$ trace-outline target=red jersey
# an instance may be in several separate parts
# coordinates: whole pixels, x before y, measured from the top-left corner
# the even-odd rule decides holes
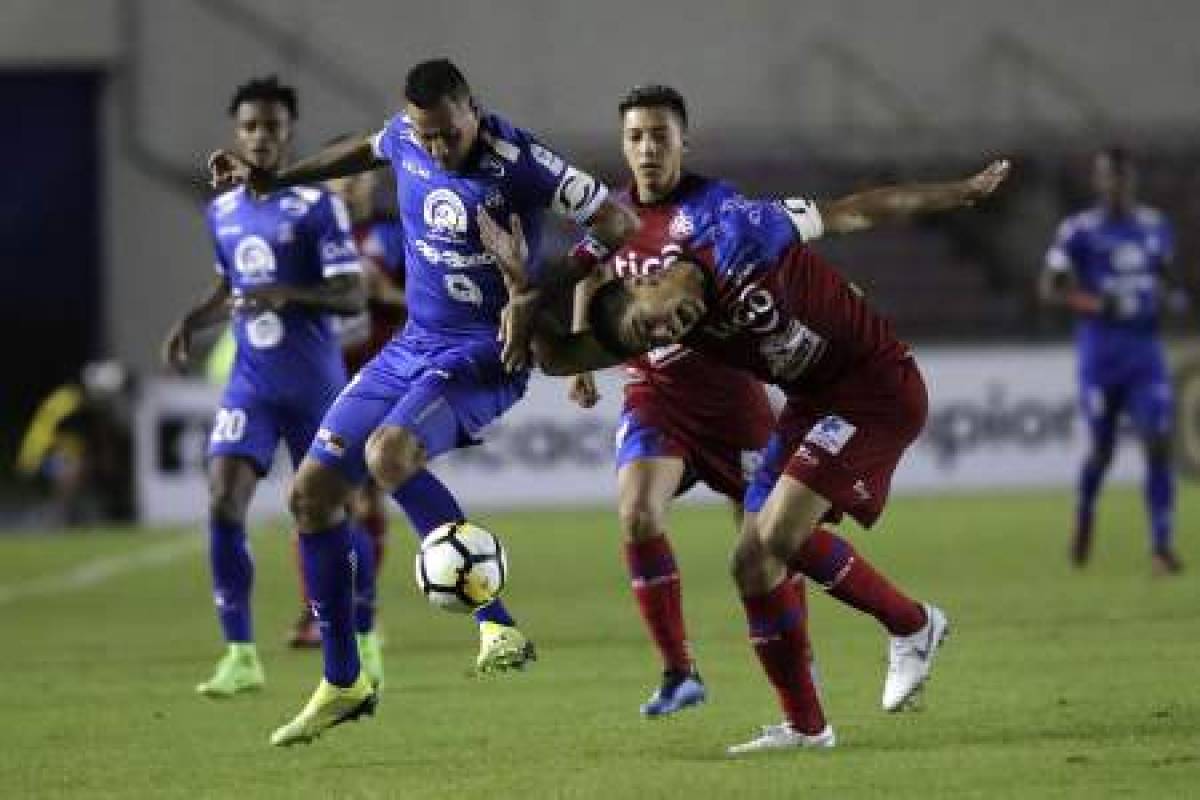
[[[896,337],[890,322],[871,309],[859,291],[826,262],[798,241],[794,211],[777,202],[728,197],[694,242],[692,252],[706,276],[708,312],[683,342],[721,362],[744,369],[792,395],[821,391],[858,366],[902,359],[908,355],[908,347]]]
[[[668,418],[671,425],[684,428],[688,432],[746,448],[761,447],[774,420],[764,388],[756,378],[745,371],[704,356],[681,344],[655,350],[627,362],[626,406],[653,410],[657,418]],[[725,198],[736,194],[728,185],[695,175],[685,175],[676,190],[660,204],[640,204],[631,188],[626,196],[642,224],[637,233],[622,246],[614,258],[616,274],[622,278],[650,275],[666,267],[691,243],[703,218],[710,216]]]
[[[367,310],[346,320],[340,330],[343,354],[349,374],[353,375],[386,344],[405,321],[405,313],[368,300]],[[397,287],[404,286],[403,234],[399,221],[385,220],[356,224],[352,232],[366,268],[378,270]]]

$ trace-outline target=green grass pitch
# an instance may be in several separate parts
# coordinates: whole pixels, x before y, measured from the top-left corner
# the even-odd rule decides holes
[[[159,533],[0,536],[0,797],[278,798],[487,798],[1059,797],[1200,797],[1200,541],[1195,524],[1200,504],[1194,485],[1180,486],[1181,555],[1192,571],[1172,580],[1150,578],[1139,494],[1116,490],[1104,499],[1095,562],[1082,574],[1066,567],[1065,538],[1071,499],[1064,493],[896,500],[875,533],[850,532],[859,549],[915,595],[943,604],[954,626],[919,712],[888,716],[878,709],[886,642],[875,622],[818,595],[809,601],[827,711],[839,734],[839,748],[829,753],[783,752],[733,762],[723,748],[778,720],[773,695],[757,669],[726,570],[732,523],[723,507],[682,507],[672,517],[692,642],[711,692],[710,703],[669,720],[643,721],[636,709],[656,682],[658,667],[629,597],[611,511],[519,513],[480,516],[510,547],[509,604],[539,646],[541,660],[528,673],[484,680],[465,677],[477,646],[470,619],[435,612],[422,601],[411,578],[413,542],[396,519],[382,587],[382,624],[387,637],[388,685],[376,718],[333,730],[313,746],[283,751],[267,746],[269,732],[299,709],[320,676],[317,654],[288,652],[280,642],[299,605],[290,548],[281,525],[256,532],[256,623],[269,684],[261,694],[221,702],[192,694],[220,652],[201,537]]]

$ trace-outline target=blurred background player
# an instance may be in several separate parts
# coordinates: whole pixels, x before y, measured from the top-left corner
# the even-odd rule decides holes
[[[655,349],[627,363],[629,374],[617,441],[618,508],[627,566],[638,608],[663,662],[663,682],[640,709],[647,717],[668,714],[704,700],[706,693],[686,637],[680,575],[665,526],[670,500],[699,480],[731,500],[740,512],[749,479],[759,462],[776,420],[763,385],[752,374],[708,358],[679,343]],[[651,85],[633,88],[617,105],[622,122],[622,151],[633,180],[625,195],[641,222],[640,230],[618,251],[613,261],[617,277],[635,282],[669,267],[700,233],[700,220],[739,195],[728,184],[684,171],[683,160],[687,146],[687,109],[682,95],[671,87]],[[890,634],[889,667],[881,704],[889,712],[903,708],[928,673],[927,663],[914,655],[910,637],[925,626],[927,611],[888,581],[844,539],[826,527],[816,527],[788,566],[819,583],[834,597],[877,618]],[[867,229],[881,220],[862,212],[856,197],[847,197],[821,208],[825,232],[836,233]],[[929,202],[944,203],[946,196],[914,186],[875,190],[891,192],[890,204],[903,212],[886,216],[922,213]],[[961,203],[986,194],[1003,175],[986,172],[961,184]],[[585,407],[595,404],[595,383],[590,373],[570,378],[570,397]],[[576,307],[586,309],[586,290],[582,289]]]
[[[1172,394],[1164,350],[1157,331],[1165,303],[1171,295],[1174,231],[1163,214],[1136,201],[1136,168],[1127,150],[1113,146],[1094,155],[1092,181],[1098,205],[1063,220],[1048,252],[1040,286],[1043,301],[1069,310],[1077,316],[1076,339],[1080,401],[1090,435],[1090,449],[1080,472],[1071,559],[1076,566],[1086,565],[1092,549],[1096,500],[1113,457],[1119,422],[1123,414],[1130,419],[1143,447],[1146,463],[1144,497],[1148,517],[1152,566],[1157,574],[1175,574],[1182,568],[1173,546],[1174,477],[1171,460]]]
[[[217,152],[210,161],[215,184],[248,183],[262,190],[355,174],[390,164],[395,172],[400,218],[404,228],[408,317],[404,331],[364,368],[331,407],[293,483],[292,506],[300,531],[306,578],[322,628],[325,675],[306,707],[271,737],[280,746],[310,741],[330,727],[374,711],[375,697],[346,638],[352,621],[344,561],[350,538],[343,507],[351,491],[369,475],[396,498],[422,536],[441,523],[466,518],[454,497],[425,467],[430,458],[476,442],[479,431],[522,398],[528,378],[525,346],[511,331],[535,308],[537,295],[512,296],[479,239],[477,220],[482,207],[522,218],[536,248],[547,209],[588,228],[588,235],[565,262],[567,273],[589,271],[628,236],[637,224],[628,211],[610,199],[604,186],[539,143],[533,136],[478,106],[461,71],[446,59],[418,63],[405,78],[405,109],[375,135],[356,137],[275,174],[231,153]],[[480,609],[481,637],[480,672],[524,666],[533,650],[498,600]]]
[[[395,216],[385,212],[383,175],[379,170],[327,181],[326,186],[344,200],[350,216],[352,231],[363,266],[368,308],[357,316],[340,319],[339,332],[348,376],[353,376],[386,345],[405,320],[403,230]],[[351,496],[349,513],[370,538],[376,575],[382,570],[388,530],[385,495],[369,477]],[[302,598],[300,614],[288,636],[288,645],[298,648],[320,647],[320,634],[303,579],[297,540],[296,551]],[[349,137],[339,137],[328,144],[337,144]]]
[[[15,469],[22,477],[46,487],[50,497],[49,505],[37,514],[37,524],[76,526],[100,522],[132,521],[134,512],[134,497],[131,430],[134,383],[127,369],[117,361],[97,361],[85,365],[78,381],[62,385],[54,390],[40,403],[22,439]]]
[[[894,469],[923,426],[928,402],[922,378],[908,347],[896,337],[890,323],[862,301],[861,293],[804,244],[824,232],[823,212],[810,200],[759,201],[730,193],[718,204],[690,208],[696,233],[665,271],[637,281],[612,281],[599,288],[588,305],[588,332],[563,336],[543,327],[536,342],[538,360],[550,374],[574,374],[679,343],[778,386],[789,398],[746,494],[742,529],[733,558],[733,574],[746,613],[750,641],[771,684],[776,688],[785,719],[782,724],[765,726],[758,737],[728,749],[731,756],[761,750],[834,747],[836,734],[825,718],[810,669],[811,656],[803,582],[790,580],[789,567],[819,524],[849,515],[865,527],[872,527],[884,510]],[[974,180],[862,192],[829,207],[830,224],[842,232],[910,213],[916,197],[923,211],[970,205],[995,189],[1007,172],[1007,162],[999,162]],[[514,285],[527,279],[528,248],[514,219],[508,233],[485,214],[479,217],[484,242]],[[919,629],[906,639],[922,682],[949,627],[945,613],[926,604]]]
[[[336,196],[317,186],[299,186],[269,193],[254,193],[242,186],[219,195],[208,207],[206,218],[215,247],[217,279],[209,295],[174,325],[162,347],[166,365],[181,371],[188,363],[192,334],[232,317],[236,346],[231,374],[212,428],[208,450],[210,559],[217,614],[229,648],[210,679],[196,686],[199,693],[212,697],[224,697],[263,686],[264,676],[254,643],[250,603],[254,569],[246,538],[246,513],[259,479],[268,472],[281,438],[296,466],[316,433],[322,414],[346,383],[341,350],[329,315],[353,315],[363,310],[365,299],[361,269],[344,205]],[[285,163],[298,106],[294,90],[272,78],[253,80],[237,88],[229,107],[238,154],[261,170],[273,172]],[[373,625],[374,572],[370,545],[361,531],[354,539],[353,569],[357,642],[375,681],[382,681],[382,659]]]

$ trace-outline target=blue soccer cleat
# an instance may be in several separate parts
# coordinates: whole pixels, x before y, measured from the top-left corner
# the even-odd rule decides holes
[[[669,715],[689,707],[703,703],[707,696],[707,690],[697,672],[681,673],[668,671],[664,673],[663,682],[646,703],[640,707],[640,712],[647,717],[657,717]]]

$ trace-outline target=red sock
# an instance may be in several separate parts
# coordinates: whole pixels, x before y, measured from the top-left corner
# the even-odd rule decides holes
[[[388,528],[388,519],[383,510],[370,512],[362,517],[359,521],[370,537],[374,559],[375,568],[377,575],[384,561]]]
[[[297,570],[299,581],[299,585],[302,604],[305,608],[311,608],[310,597],[301,560],[300,547],[300,532],[293,530],[292,547],[294,559],[294,564]]]
[[[742,598],[749,626],[750,640],[771,684],[775,687],[786,718],[797,731],[812,735],[823,730],[826,723],[810,669],[812,653],[807,628],[805,595],[803,583],[785,580],[767,594]]]
[[[830,595],[842,602],[877,618],[893,636],[911,635],[921,629],[926,622],[923,607],[908,597],[861,556],[847,540],[822,527],[816,527],[789,564],[790,569],[801,573],[824,586]]]
[[[670,542],[664,534],[647,539],[628,540],[625,545],[625,556],[634,594],[643,620],[661,655],[666,671],[689,672],[692,666],[683,617],[680,580]]]

